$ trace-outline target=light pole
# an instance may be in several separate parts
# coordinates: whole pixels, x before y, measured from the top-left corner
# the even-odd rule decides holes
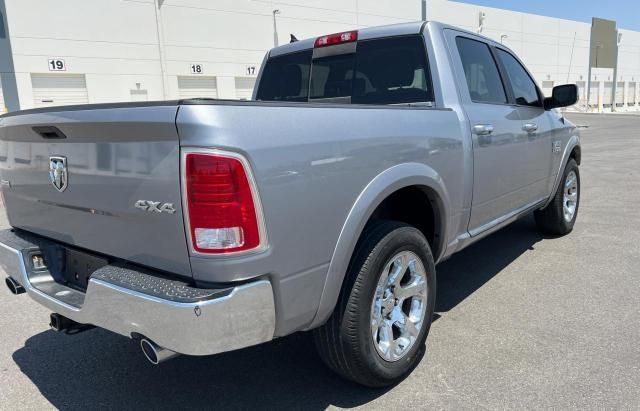
[[[278,45],[278,40],[277,25],[277,21],[276,16],[280,14],[280,10],[276,9],[272,11],[273,17],[274,38],[274,47],[277,47]]]
[[[486,16],[486,14],[482,11],[480,11],[479,14],[479,23],[477,31],[478,34],[482,33],[482,32],[484,28],[484,24]]]
[[[503,44],[504,44],[504,39],[508,38],[508,35],[504,34],[501,34],[500,37],[500,43]]]
[[[163,31],[161,12],[162,11],[161,7],[162,7],[165,0],[154,0],[154,6],[156,27],[156,31],[158,46],[158,50],[160,62],[160,67],[162,83],[162,89],[163,99],[168,99],[168,85],[166,61]]]
[[[617,98],[616,98],[618,82],[618,68],[619,48],[621,43],[622,37],[622,33],[618,32],[617,35],[616,52],[615,67],[614,65],[613,80],[612,95],[611,108],[613,112],[617,111]]]

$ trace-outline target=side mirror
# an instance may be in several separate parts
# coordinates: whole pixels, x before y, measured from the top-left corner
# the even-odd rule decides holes
[[[544,107],[547,111],[555,108],[566,107],[576,104],[578,100],[578,87],[574,84],[567,84],[554,87],[552,93],[552,97],[546,98],[544,100]]]

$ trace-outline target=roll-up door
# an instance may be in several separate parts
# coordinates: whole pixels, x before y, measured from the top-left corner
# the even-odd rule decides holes
[[[579,94],[579,103],[584,105],[586,102],[587,95],[586,90],[586,82],[584,81],[577,81],[576,84]]]
[[[242,100],[251,100],[253,95],[253,91],[255,84],[255,78],[249,77],[236,77],[235,80],[236,98]]]
[[[180,99],[201,98],[218,98],[216,77],[214,77],[179,76],[178,81],[179,95]]]
[[[623,82],[619,82],[617,83],[615,100],[617,108],[618,107],[622,107],[624,105],[624,101],[625,83]]]
[[[551,97],[554,85],[554,82],[552,81],[543,81],[541,87],[542,87],[542,91],[545,97]]]
[[[145,89],[134,89],[130,90],[130,100],[133,102],[139,102],[148,101],[148,91]]]
[[[597,106],[599,101],[600,101],[599,94],[600,83],[598,82],[591,82],[590,85],[589,106]]]
[[[82,74],[31,74],[34,100],[35,107],[44,107],[79,104],[86,104],[89,102],[85,76]]]
[[[613,94],[613,82],[604,82],[604,90],[603,94],[602,105],[605,107],[611,107]]]
[[[628,89],[629,96],[628,101],[628,105],[632,106],[636,104],[637,100],[637,83],[633,82],[629,84],[629,91]]]

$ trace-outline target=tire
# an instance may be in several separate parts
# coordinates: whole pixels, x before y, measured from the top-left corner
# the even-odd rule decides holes
[[[565,168],[561,181],[555,194],[551,202],[543,210],[537,210],[534,214],[537,227],[542,233],[561,236],[568,234],[572,231],[577,218],[580,200],[580,178],[579,167],[574,159],[570,159]],[[573,213],[568,213],[572,204],[574,208]],[[570,182],[575,181],[575,186]],[[571,195],[572,191],[575,194]]]
[[[434,314],[436,280],[434,260],[427,240],[421,232],[412,226],[392,221],[381,221],[373,224],[365,231],[354,252],[336,308],[326,324],[314,331],[314,341],[320,356],[326,365],[341,376],[360,384],[371,387],[381,387],[395,384],[408,375],[419,362],[425,351],[425,343]],[[388,348],[385,355],[383,347],[389,339],[380,337],[386,335],[396,338],[396,331],[400,336],[386,347],[396,347],[396,351]],[[404,316],[404,322],[394,323],[396,316]],[[383,342],[374,342],[374,327],[378,330],[375,335]],[[405,299],[400,293],[417,295]],[[387,286],[394,278],[398,279],[396,285]],[[404,272],[399,276],[393,276],[394,272]],[[387,294],[387,290],[392,290],[397,294]],[[408,318],[416,318],[409,325]],[[375,296],[388,296],[384,300]],[[381,304],[374,306],[374,299]],[[380,313],[374,320],[373,313]],[[408,312],[417,314],[407,317]],[[382,355],[393,357],[386,359]],[[384,286],[380,286],[379,281],[383,282]],[[395,358],[398,352],[403,353]],[[406,272],[402,269],[406,265]]]

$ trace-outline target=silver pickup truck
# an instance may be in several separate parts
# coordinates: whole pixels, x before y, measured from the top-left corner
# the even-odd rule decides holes
[[[0,232],[0,263],[8,275],[7,286],[15,294],[25,293],[52,311],[51,328],[71,334],[97,326],[136,340],[149,360],[157,364],[179,354],[202,356],[243,348],[300,331],[312,330],[319,353],[328,366],[346,378],[368,386],[391,385],[407,375],[421,358],[433,316],[436,291],[435,264],[531,211],[542,231],[561,236],[572,231],[579,209],[581,148],[577,128],[554,109],[575,104],[578,92],[574,85],[558,86],[547,99],[518,58],[506,47],[482,36],[435,22],[420,22],[345,32],[297,42],[271,50],[264,61],[253,101],[192,100],[50,108],[10,113],[0,118],[0,166],[2,194],[12,229]]]

